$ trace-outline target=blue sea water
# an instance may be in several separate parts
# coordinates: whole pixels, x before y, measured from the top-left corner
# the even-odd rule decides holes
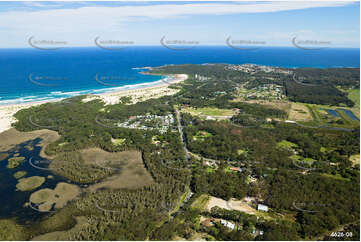
[[[141,85],[145,86],[153,84],[164,77],[159,76],[141,75],[140,70],[133,68],[148,66],[152,67],[170,64],[188,64],[221,63],[239,64],[250,63],[264,65],[286,67],[317,67],[321,68],[336,67],[360,67],[360,49],[334,49],[306,50],[290,47],[271,47],[245,51],[233,49],[228,47],[198,47],[184,51],[172,50],[163,47],[139,46],[126,48],[119,51],[106,50],[94,47],[80,48],[67,48],[55,50],[23,49],[0,49],[0,105],[63,98],[81,94],[94,93],[102,93],[119,89],[130,89]],[[101,82],[96,82],[96,76],[102,80]]]

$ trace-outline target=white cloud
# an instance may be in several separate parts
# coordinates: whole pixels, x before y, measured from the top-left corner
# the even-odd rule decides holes
[[[74,9],[43,9],[43,4],[39,3],[42,7],[37,11],[12,11],[0,13],[0,36],[7,36],[7,40],[0,38],[0,47],[8,45],[19,45],[26,46],[26,39],[32,35],[39,36],[51,36],[51,38],[64,39],[64,36],[78,42],[87,38],[92,38],[100,33],[121,32],[127,22],[148,19],[162,19],[182,17],[196,15],[220,15],[250,13],[257,13],[274,12],[321,7],[334,7],[343,6],[351,2],[302,2],[294,1],[292,2],[274,2],[250,3],[246,2],[238,3],[187,3],[180,5],[170,4],[139,6],[140,5],[128,6],[114,6],[110,7],[100,6],[86,6]]]

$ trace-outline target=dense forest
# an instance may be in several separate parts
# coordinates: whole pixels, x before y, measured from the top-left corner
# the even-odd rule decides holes
[[[166,66],[152,69],[150,73],[165,73],[178,74],[183,73],[191,75],[203,75],[208,77],[212,80],[214,79],[218,80],[217,85],[228,83],[228,91],[237,84],[245,83],[247,88],[252,88],[259,85],[266,84],[275,84],[284,86],[286,91],[286,95],[291,101],[318,104],[353,107],[353,101],[347,98],[347,93],[342,90],[351,89],[359,89],[360,77],[359,68],[331,68],[327,69],[309,68],[303,68],[289,69],[294,73],[287,75],[280,73],[272,73],[259,72],[251,74],[240,71],[230,70],[224,71],[226,65],[222,64],[210,65],[188,65]],[[208,80],[206,85],[210,85]],[[222,90],[227,91],[224,88]]]

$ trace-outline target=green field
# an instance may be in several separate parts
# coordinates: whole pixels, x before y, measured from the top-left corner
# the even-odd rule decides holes
[[[349,90],[348,91],[348,98],[351,100],[355,103],[355,107],[359,108],[360,106],[360,89],[351,89]]]
[[[232,110],[228,109],[221,109],[208,107],[200,108],[194,108],[188,107],[190,108],[183,108],[182,111],[187,112],[193,115],[197,115],[214,116],[232,116],[236,113]]]

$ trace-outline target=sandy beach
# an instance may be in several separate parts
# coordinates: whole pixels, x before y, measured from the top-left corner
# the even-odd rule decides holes
[[[96,99],[101,99],[107,105],[111,105],[119,103],[121,97],[130,96],[132,99],[132,103],[136,103],[142,101],[153,98],[158,98],[162,96],[175,94],[179,90],[168,88],[169,85],[181,82],[187,79],[189,77],[183,73],[178,75],[171,75],[175,78],[169,81],[161,81],[155,85],[144,87],[139,86],[135,89],[127,90],[122,90],[115,92],[100,94],[90,94],[82,101],[87,102]],[[32,102],[20,104],[4,105],[0,105],[0,133],[7,130],[11,128],[12,123],[16,122],[16,119],[12,116],[17,112],[22,109],[28,108],[34,106],[40,105],[49,102],[56,102],[62,99],[57,100],[52,100],[36,102]]]
[[[133,104],[142,101],[153,98],[158,98],[162,96],[175,94],[179,90],[168,88],[169,85],[181,82],[187,79],[189,77],[185,74],[180,74],[176,75],[168,75],[175,77],[172,80],[159,82],[159,84],[153,85],[149,87],[140,87],[136,89],[128,90],[123,90],[116,92],[100,94],[92,95],[88,95],[88,97],[82,100],[85,102],[90,101],[96,99],[102,99],[106,105],[111,105],[119,103],[121,97],[130,96]]]

